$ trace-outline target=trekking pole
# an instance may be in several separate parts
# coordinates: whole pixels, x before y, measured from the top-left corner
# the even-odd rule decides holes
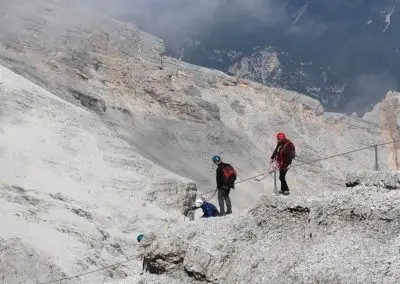
[[[276,175],[277,168],[276,163],[270,163],[269,168],[271,173],[271,171],[273,171],[274,177],[274,192],[277,196],[278,195],[277,184],[277,173]]]

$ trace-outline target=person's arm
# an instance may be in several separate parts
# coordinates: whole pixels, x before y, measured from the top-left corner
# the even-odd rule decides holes
[[[280,145],[278,144],[277,144],[275,149],[273,153],[274,154],[272,154],[270,159],[273,160],[275,159]]]
[[[221,167],[218,167],[216,173],[216,179],[217,189],[221,188],[223,184],[222,169]]]

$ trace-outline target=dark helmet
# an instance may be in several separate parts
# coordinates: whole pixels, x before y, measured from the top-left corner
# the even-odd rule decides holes
[[[220,156],[216,155],[215,154],[212,158],[212,160],[214,163],[218,162],[222,161],[221,160]]]
[[[139,242],[145,237],[143,236],[145,235],[141,234],[137,236],[137,241]]]

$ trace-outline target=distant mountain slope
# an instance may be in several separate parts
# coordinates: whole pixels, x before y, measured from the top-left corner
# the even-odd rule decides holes
[[[220,5],[210,5],[209,13],[213,16],[204,16],[204,24],[198,19],[199,29],[190,26],[191,21],[182,15],[181,20],[187,22],[188,30],[178,29],[179,34],[175,36],[173,27],[169,27],[162,12],[155,9],[151,17],[155,23],[151,25],[140,21],[140,17],[136,17],[140,27],[156,32],[161,30],[159,36],[164,37],[168,48],[171,54],[191,63],[230,72],[238,76],[254,80],[269,85],[297,91],[320,100],[326,109],[331,111],[350,112],[356,111],[361,114],[382,99],[387,90],[400,88],[400,7],[398,0],[370,1],[366,0],[356,1],[303,0],[299,1],[285,0],[258,1],[254,0],[241,4],[236,1],[219,1]],[[156,22],[165,23],[172,31],[168,35]],[[180,22],[178,17],[172,22],[178,27]],[[167,5],[163,10],[173,9]]]

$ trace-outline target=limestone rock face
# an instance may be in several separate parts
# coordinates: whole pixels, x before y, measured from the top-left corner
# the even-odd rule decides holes
[[[400,102],[400,93],[392,91],[389,91],[386,95],[385,99],[381,102],[377,104],[371,112],[365,114],[364,117],[369,120],[379,124],[382,130],[382,135],[387,142],[393,142],[384,146],[388,149],[387,162],[389,167],[393,170],[400,170]]]

